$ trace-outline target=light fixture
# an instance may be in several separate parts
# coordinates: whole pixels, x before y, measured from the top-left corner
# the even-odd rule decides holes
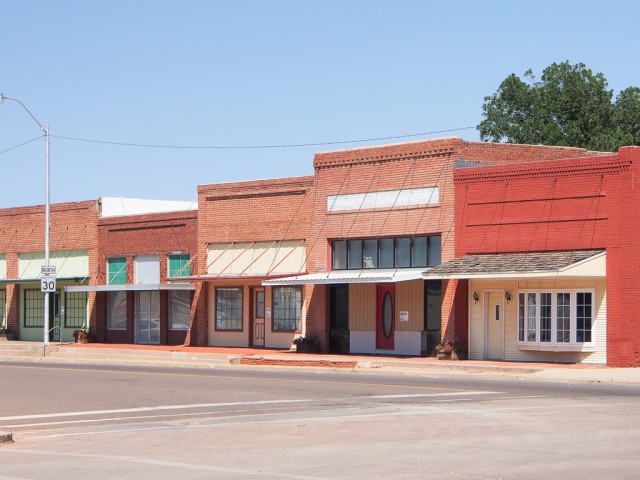
[[[24,109],[40,128],[43,132],[46,146],[45,161],[45,213],[44,250],[44,259],[45,269],[48,270],[50,261],[49,242],[50,218],[50,145],[49,126],[41,124],[31,112],[20,100],[6,96],[0,92],[0,106],[8,99],[18,104]],[[43,346],[46,348],[49,343],[49,291],[44,291],[44,317],[43,322],[44,326],[43,341]]]
[[[505,299],[507,302],[507,303],[511,302],[512,298],[511,294],[508,290],[506,291],[505,292]]]
[[[475,290],[473,294],[473,299],[476,304],[477,304],[479,300],[479,296],[477,292]]]

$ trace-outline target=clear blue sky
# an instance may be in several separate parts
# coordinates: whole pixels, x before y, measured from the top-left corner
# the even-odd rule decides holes
[[[250,146],[331,142],[406,135],[476,126],[481,120],[483,97],[494,93],[502,80],[511,73],[521,75],[530,67],[538,75],[552,62],[584,63],[595,72],[603,72],[615,94],[629,86],[640,86],[640,64],[638,60],[640,4],[637,0],[582,1],[379,1],[173,0],[46,1],[0,0],[1,26],[0,92],[23,101],[40,122],[50,124],[51,135],[114,142],[185,146]],[[243,149],[172,149],[119,146],[51,138],[51,199],[53,203],[114,196],[194,201],[199,184],[313,174],[313,154],[319,151],[454,135],[470,140],[480,139],[475,128],[403,139],[295,148]],[[38,127],[15,103],[6,102],[0,108],[0,160],[2,166],[0,208],[44,203],[44,141],[40,139],[9,151],[4,151],[39,135]]]

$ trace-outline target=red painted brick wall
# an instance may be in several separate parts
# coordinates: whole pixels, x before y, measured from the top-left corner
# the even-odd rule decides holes
[[[590,249],[607,249],[607,364],[614,366],[640,366],[640,333],[635,327],[640,304],[636,293],[640,261],[637,254],[640,247],[640,196],[638,190],[638,181],[640,170],[640,147],[624,147],[617,154],[506,167],[484,167],[457,170],[455,174],[456,194],[456,257],[471,253],[516,252]]]

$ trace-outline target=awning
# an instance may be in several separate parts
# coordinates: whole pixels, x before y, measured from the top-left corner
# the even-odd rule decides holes
[[[424,268],[404,268],[400,269],[371,269],[349,270],[334,270],[330,272],[318,273],[263,281],[262,284],[266,286],[283,286],[313,284],[338,284],[393,283],[422,279],[426,269]]]
[[[171,281],[209,282],[220,281],[224,282],[231,281],[261,281],[275,279],[279,279],[285,277],[290,277],[301,274],[299,272],[293,272],[288,274],[270,275],[227,275],[207,274],[176,277],[171,277],[166,280]]]
[[[581,277],[587,277],[591,278],[606,277],[606,253],[602,251],[569,251],[565,252],[504,253],[469,255],[454,259],[435,267],[422,276],[426,279],[487,279],[520,278]]]
[[[131,291],[149,291],[180,290],[195,290],[195,286],[190,284],[185,283],[183,284],[131,284],[109,285],[93,285],[71,286],[64,287],[66,292],[108,292]]]
[[[1,279],[0,284],[15,284],[38,283],[42,282],[39,276],[38,278],[27,278]],[[88,277],[56,277],[56,282],[71,282],[82,283],[88,281]]]

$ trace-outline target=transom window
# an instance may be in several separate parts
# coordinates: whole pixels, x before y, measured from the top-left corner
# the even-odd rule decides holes
[[[107,259],[107,267],[108,273],[107,284],[126,284],[126,257],[119,257],[115,258],[111,258]]]
[[[302,300],[302,289],[298,287],[274,287],[272,293],[272,329],[275,331],[296,331],[300,330],[300,324]]]
[[[242,312],[242,288],[215,288],[216,302],[216,330],[242,330],[243,325]]]
[[[438,234],[433,236],[403,237],[392,238],[337,240],[332,241],[332,270],[348,269],[402,268],[413,267],[424,267],[437,265],[441,263],[441,238]]]
[[[518,342],[522,344],[549,345],[579,345],[593,342],[594,304],[594,292],[573,290],[565,291],[552,290],[548,291],[521,291],[518,295]]]
[[[190,276],[190,255],[187,253],[183,253],[181,254],[172,254],[168,256],[168,276],[172,278]]]

